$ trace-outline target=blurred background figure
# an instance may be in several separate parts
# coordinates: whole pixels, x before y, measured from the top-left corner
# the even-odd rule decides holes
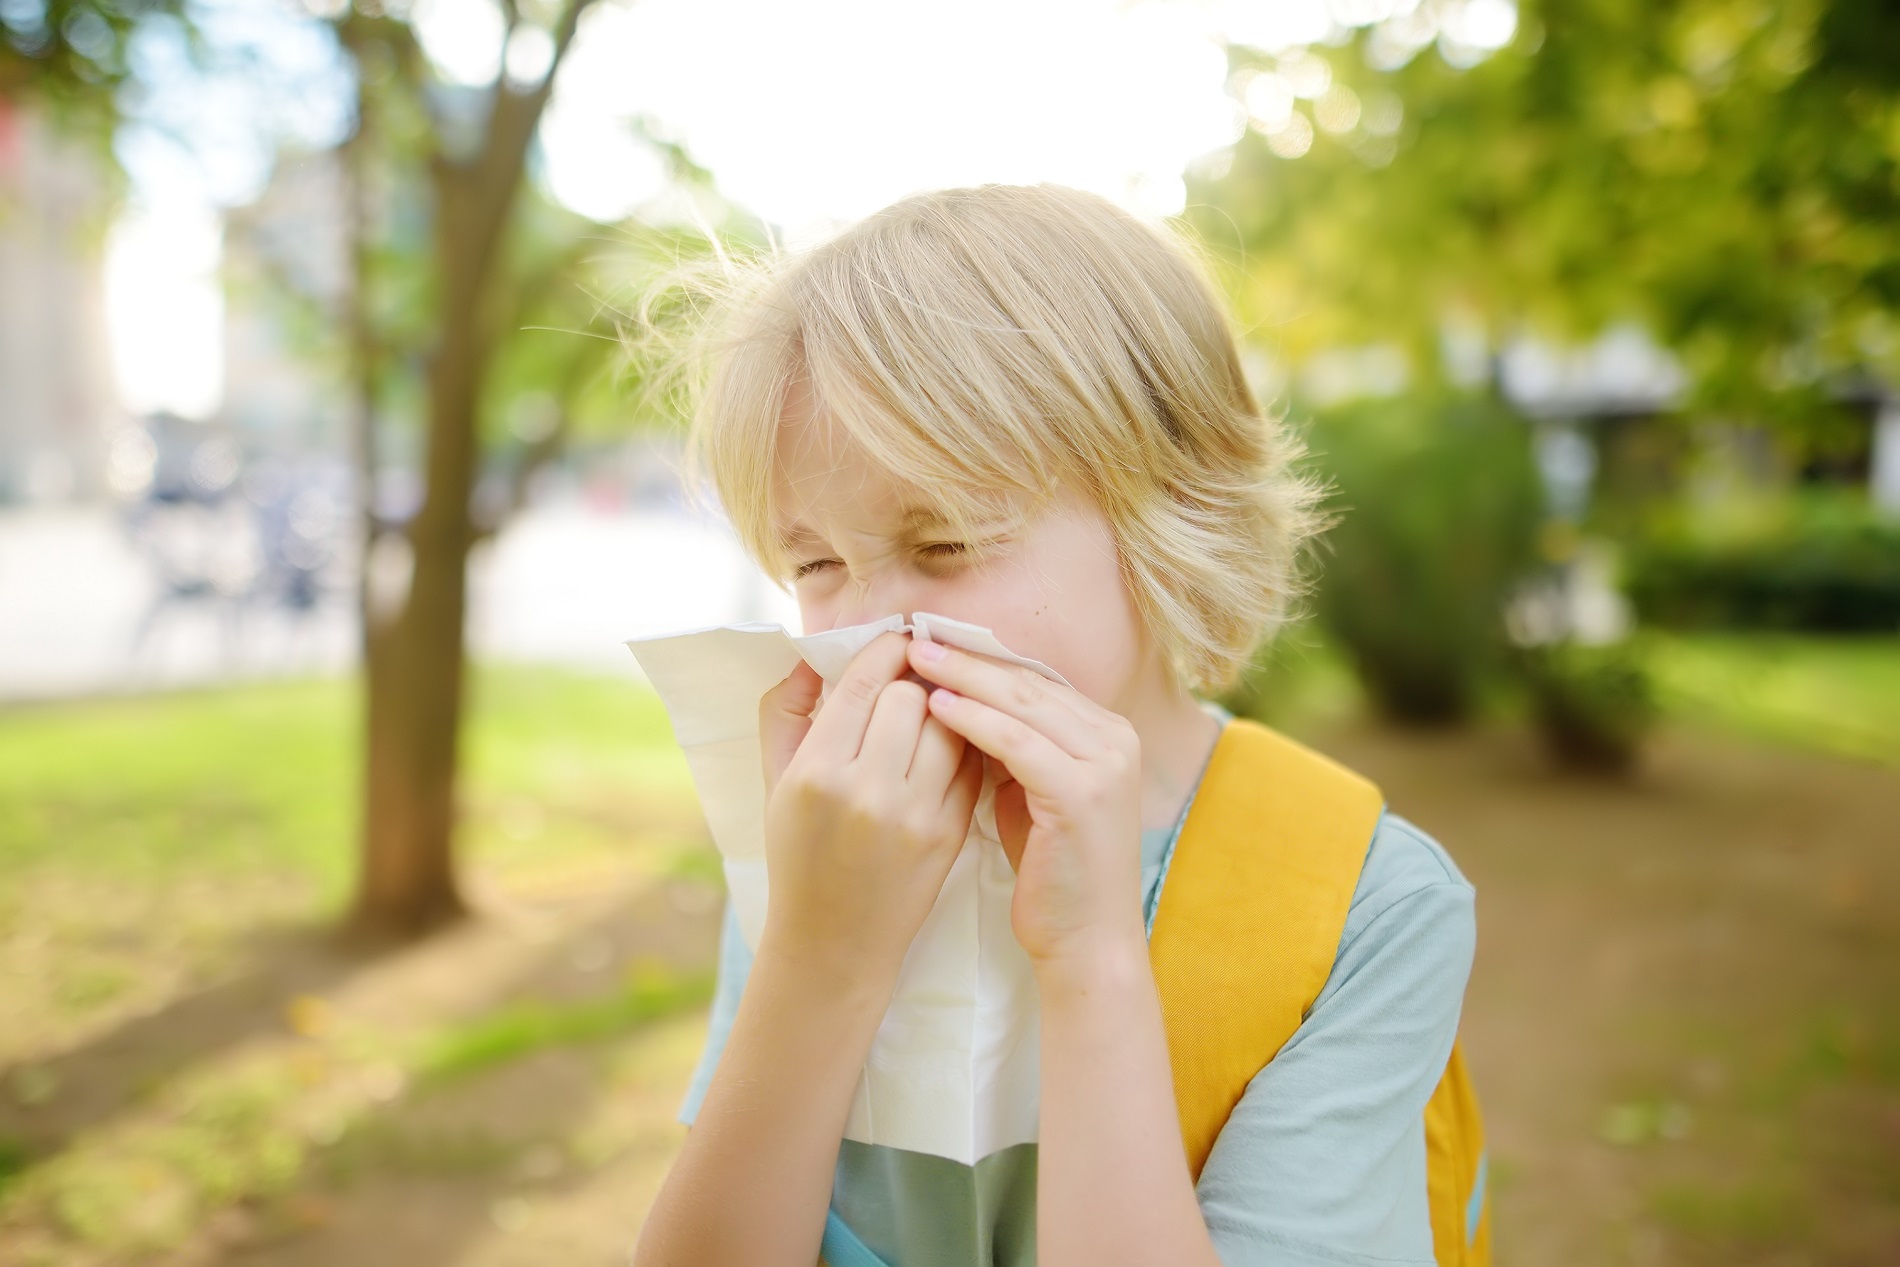
[[[682,761],[622,638],[796,613],[677,479],[678,396],[661,367],[696,306],[680,277],[737,253],[803,245],[918,188],[1046,179],[1097,191],[1196,237],[1234,306],[1257,394],[1298,421],[1335,513],[1304,621],[1260,656],[1226,701],[1342,756],[1451,847],[1483,897],[1465,1040],[1490,1116],[1500,1261],[1542,1264],[1900,1263],[1900,1254],[1900,267],[1900,14],[1873,0],[1615,5],[1564,0],[975,0],[954,9],[878,0],[0,0],[0,1263],[618,1262],[679,1136],[671,1118],[702,1032],[722,883]]]

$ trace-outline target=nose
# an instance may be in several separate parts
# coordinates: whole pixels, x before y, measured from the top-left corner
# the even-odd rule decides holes
[[[887,574],[860,581],[854,581],[839,592],[831,623],[833,627],[874,622],[896,613],[907,620],[916,610],[933,610],[928,600],[930,586],[913,577]]]

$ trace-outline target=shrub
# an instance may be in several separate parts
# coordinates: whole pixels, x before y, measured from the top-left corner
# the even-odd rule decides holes
[[[1741,528],[1720,532],[1693,522],[1672,522],[1630,551],[1627,579],[1628,592],[1644,621],[1671,628],[1786,630],[1839,633],[1900,631],[1900,521],[1881,518],[1863,503],[1835,499],[1792,503]]]
[[[1416,723],[1451,723],[1469,715],[1483,681],[1502,661],[1505,649],[1501,612],[1509,591],[1534,558],[1541,494],[1526,424],[1494,401],[1469,397],[1415,397],[1359,403],[1317,419],[1310,438],[1322,471],[1334,484],[1330,508],[1336,516],[1316,597],[1318,616],[1352,660],[1374,705],[1391,718]]]
[[[1517,652],[1517,661],[1541,736],[1555,760],[1570,767],[1618,774],[1632,767],[1658,714],[1654,686],[1637,643],[1626,641],[1598,646],[1564,642],[1526,648]]]

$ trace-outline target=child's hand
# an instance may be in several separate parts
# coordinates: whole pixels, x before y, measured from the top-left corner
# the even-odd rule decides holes
[[[916,673],[946,688],[929,694],[929,712],[1003,765],[1010,779],[998,788],[995,801],[998,832],[1018,876],[1011,914],[1014,933],[1037,966],[1092,953],[1106,940],[1141,940],[1139,838],[1140,744],[1132,724],[1077,692],[1028,670],[931,642],[915,641],[907,650]]]
[[[886,632],[859,652],[819,709],[820,678],[805,663],[761,699],[761,745],[768,791],[764,834],[770,890],[765,937],[781,950],[821,970],[889,989],[965,838],[982,785],[982,754],[927,711],[925,689],[904,679],[906,635]]]

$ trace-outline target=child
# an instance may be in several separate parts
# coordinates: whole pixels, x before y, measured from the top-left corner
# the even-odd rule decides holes
[[[1217,1110],[1207,1148],[1184,1150],[1174,1003],[1165,1019],[1147,939],[1191,801],[1235,721],[1194,694],[1226,685],[1288,609],[1315,492],[1290,469],[1296,445],[1252,400],[1220,302],[1182,248],[1100,197],[1049,186],[964,189],[908,198],[759,281],[722,330],[692,445],[753,558],[794,588],[807,633],[923,609],[991,627],[1009,649],[1054,667],[1074,689],[988,658],[887,632],[865,648],[829,693],[804,664],[761,701],[770,904],[755,957],[728,914],[710,1040],[681,1116],[692,1128],[643,1229],[635,1263],[811,1267],[822,1251],[832,1267],[1047,1267],[1433,1264],[1438,1192],[1429,1211],[1425,1112],[1450,1058],[1475,937],[1471,888],[1436,844],[1373,800],[1364,829],[1347,822],[1352,864],[1311,996]],[[852,1093],[908,947],[964,839],[986,772],[996,781],[997,826],[1017,875],[1011,926],[1034,966],[1041,1011],[1040,1137],[974,1164],[841,1139]],[[1215,945],[1202,962],[1274,957],[1259,945]],[[1262,803],[1305,795],[1295,779]]]

